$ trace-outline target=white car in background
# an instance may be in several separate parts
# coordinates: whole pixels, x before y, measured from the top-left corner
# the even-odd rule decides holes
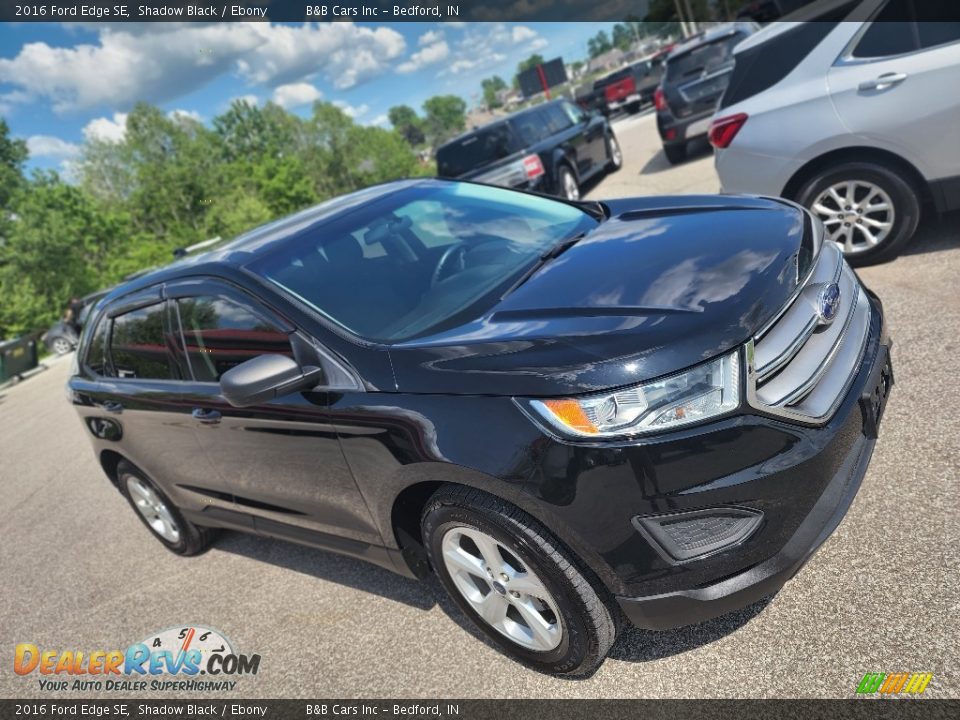
[[[724,192],[783,196],[810,208],[823,222],[827,234],[855,265],[889,260],[901,251],[916,229],[923,204],[942,212],[960,208],[960,21],[924,22],[928,19],[956,15],[955,0],[875,0],[816,2],[799,13],[818,18],[818,22],[785,22],[771,25],[736,46],[734,73],[710,128],[709,139],[716,149],[715,164]]]

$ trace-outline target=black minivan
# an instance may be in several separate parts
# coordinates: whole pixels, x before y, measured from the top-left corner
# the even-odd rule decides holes
[[[892,379],[881,303],[852,272],[811,214],[789,201],[735,196],[659,197],[575,203],[473,183],[422,179],[388,183],[329,201],[122,286],[100,301],[84,329],[68,391],[105,473],[160,543],[183,556],[203,551],[221,527],[281,538],[361,558],[411,577],[435,572],[456,603],[502,650],[544,672],[587,675],[602,662],[624,620],[656,630],[693,623],[739,608],[777,591],[841,522],[868,467]]]
[[[583,183],[602,172],[619,169],[622,164],[621,150],[608,120],[600,113],[586,111],[568,100],[557,100],[515,113],[459,136],[438,148],[436,155],[438,176],[448,178],[456,178],[555,195],[571,200],[579,200]]]

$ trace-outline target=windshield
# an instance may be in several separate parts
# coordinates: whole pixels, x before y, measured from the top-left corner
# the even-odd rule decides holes
[[[667,80],[671,82],[681,82],[699,78],[728,63],[733,60],[733,50],[743,37],[741,33],[736,33],[697,47],[677,57],[670,58],[667,64]]]
[[[314,227],[253,262],[248,268],[300,299],[354,334],[373,341],[394,343],[437,332],[473,319],[484,312],[546,251],[566,239],[591,230],[599,221],[576,207],[558,201],[481,185],[453,183],[406,188]]]
[[[457,177],[519,151],[519,147],[508,123],[503,122],[476,130],[468,136],[451,142],[438,150],[437,155],[438,174],[442,177]]]

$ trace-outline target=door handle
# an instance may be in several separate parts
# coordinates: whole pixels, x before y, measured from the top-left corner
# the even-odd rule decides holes
[[[874,79],[862,82],[858,87],[860,91],[880,90],[897,85],[902,82],[907,78],[907,74],[903,73],[885,73]]]
[[[220,422],[222,416],[220,411],[202,408],[196,408],[192,410],[192,417],[200,422],[204,424],[216,424]]]
[[[123,406],[121,403],[113,401],[107,401],[102,404],[102,407],[105,411],[116,414],[120,414],[123,410]]]

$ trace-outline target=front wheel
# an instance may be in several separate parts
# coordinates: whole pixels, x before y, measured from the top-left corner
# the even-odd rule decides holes
[[[48,346],[51,351],[57,355],[65,355],[73,350],[73,343],[68,338],[61,336],[57,336],[48,341]]]
[[[604,588],[590,581],[571,556],[545,528],[524,512],[484,492],[462,487],[441,488],[429,501],[422,517],[422,532],[430,563],[455,603],[494,642],[514,658],[542,672],[570,676],[589,675],[601,664],[616,638],[618,613]]]
[[[826,238],[836,243],[852,265],[863,265],[893,259],[911,239],[919,222],[920,200],[915,188],[898,174],[884,166],[868,162],[850,162],[823,170],[807,181],[797,195],[798,202],[807,208],[823,222]]]

